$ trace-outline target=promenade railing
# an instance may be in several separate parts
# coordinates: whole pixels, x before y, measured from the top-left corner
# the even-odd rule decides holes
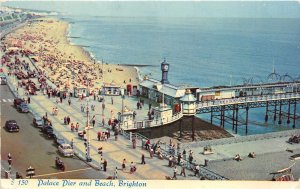
[[[228,99],[210,100],[212,101],[199,102],[197,105],[197,109],[205,108],[209,107],[226,105],[235,104],[240,104],[258,102],[263,102],[275,100],[283,100],[300,98],[300,93],[285,93],[281,94],[275,94],[256,96],[251,96],[243,97]]]
[[[174,114],[171,118],[167,118],[161,119],[163,118],[150,120],[135,121],[131,124],[130,124],[127,122],[121,123],[120,126],[123,130],[130,130],[134,129],[147,128],[160,126],[174,122],[182,118],[183,116],[182,112],[181,112]]]

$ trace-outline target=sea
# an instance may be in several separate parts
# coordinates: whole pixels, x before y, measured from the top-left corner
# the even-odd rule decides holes
[[[161,79],[160,63],[165,59],[170,64],[169,81],[175,85],[185,85],[199,87],[205,87],[223,85],[236,85],[251,81],[255,83],[269,82],[276,81],[275,77],[267,77],[273,72],[291,77],[284,77],[287,81],[291,78],[300,80],[300,4],[296,2],[279,2],[268,2],[264,4],[254,3],[247,12],[241,2],[224,4],[220,2],[213,2],[208,5],[196,5],[192,2],[184,8],[185,14],[178,14],[179,9],[175,5],[170,8],[158,6],[155,2],[150,6],[146,3],[139,2],[137,6],[134,2],[96,2],[88,4],[83,2],[65,2],[61,4],[57,2],[49,5],[50,2],[18,2],[10,2],[6,4],[15,7],[58,12],[57,17],[70,23],[69,31],[70,41],[75,44],[84,46],[87,51],[98,61],[102,61],[114,64],[149,65],[145,67],[138,67],[141,77],[146,76]],[[270,121],[264,124],[264,109],[249,109],[249,120],[248,134],[255,134],[290,129],[292,124],[287,125],[285,118],[280,126],[276,122]],[[238,135],[244,135],[246,126],[239,126]],[[221,6],[229,6],[228,10],[233,7],[232,14],[226,13],[226,8],[222,10]],[[213,14],[209,11],[197,11],[197,7],[201,10],[208,8],[218,13]],[[244,119],[246,112],[240,111],[239,118]],[[209,115],[198,115],[204,119],[209,119]],[[225,128],[231,132],[231,124],[227,124]],[[284,12],[277,11],[276,6],[280,10],[289,9]],[[218,125],[220,121],[215,119],[214,123]],[[191,8],[191,14],[185,9]],[[296,127],[300,127],[298,119]],[[161,2],[164,6],[167,2]],[[300,110],[300,106],[296,107]]]

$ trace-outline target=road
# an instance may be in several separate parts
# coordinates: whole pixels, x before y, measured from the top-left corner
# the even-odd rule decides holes
[[[2,168],[7,169],[8,168],[7,157],[8,153],[11,153],[13,158],[13,170],[12,174],[15,175],[15,170],[20,172],[23,176],[27,175],[25,171],[30,165],[36,169],[36,178],[53,178],[57,179],[72,178],[80,178],[84,179],[91,178],[101,178],[106,177],[101,172],[93,169],[85,163],[77,158],[63,158],[58,152],[53,140],[50,140],[44,137],[40,131],[32,125],[33,116],[30,114],[24,114],[18,113],[14,107],[12,102],[14,98],[7,85],[0,85],[1,115],[1,162]],[[15,119],[21,128],[19,133],[9,133],[3,128],[6,120]],[[58,156],[62,159],[66,166],[66,172],[62,172],[56,169],[54,165],[55,156]],[[2,179],[4,174],[4,170],[2,169],[1,171]]]

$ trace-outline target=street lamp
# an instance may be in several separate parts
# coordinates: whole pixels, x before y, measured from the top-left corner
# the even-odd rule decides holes
[[[89,116],[89,95],[87,98],[87,130],[88,128],[87,134],[86,149],[86,160],[87,162],[91,162],[92,160],[90,156],[90,140],[89,131],[90,133],[89,129],[90,131]],[[89,86],[88,89],[86,90],[89,90]],[[89,94],[89,91],[88,92]]]

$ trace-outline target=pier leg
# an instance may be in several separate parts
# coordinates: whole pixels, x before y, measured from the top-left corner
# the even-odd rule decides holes
[[[180,121],[180,136],[179,137],[181,142],[182,136],[182,126],[183,118],[181,118]]]
[[[237,134],[238,120],[238,108],[236,108],[236,118],[235,122],[236,120],[235,129],[235,134]]]
[[[194,126],[194,122],[195,116],[193,116],[192,121],[192,141],[196,140],[195,139]]]
[[[266,103],[266,111],[265,118],[265,122],[268,122],[268,100]]]
[[[279,114],[279,119],[278,124],[280,125],[282,122],[282,102],[280,99],[280,103]]]
[[[210,121],[212,125],[213,119],[213,111],[211,109],[211,118]]]
[[[235,124],[235,106],[234,106],[232,114],[232,132],[234,130]]]
[[[290,124],[290,100],[289,98],[288,105],[288,115],[287,124]]]
[[[222,108],[221,106],[220,117],[220,127],[222,127],[223,120],[222,117],[223,113],[222,115]]]
[[[295,128],[296,124],[296,108],[297,102],[295,98],[294,110],[293,121],[293,128]]]
[[[277,107],[277,102],[275,101],[274,115],[274,121],[276,121]]]
[[[222,109],[222,116],[223,114],[222,118],[223,116],[222,123],[222,128],[224,128],[225,124],[225,115],[224,106]]]
[[[249,107],[246,107],[246,121],[245,125],[246,123],[246,128],[245,133],[247,136],[248,132],[248,113]]]

